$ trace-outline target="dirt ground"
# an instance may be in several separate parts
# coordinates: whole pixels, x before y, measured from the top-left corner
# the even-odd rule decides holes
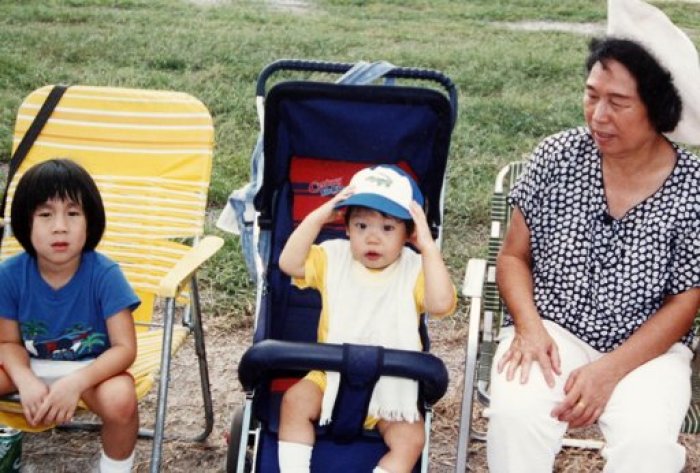
[[[244,399],[236,375],[237,361],[252,340],[249,326],[231,330],[215,321],[206,326],[207,351],[216,417],[214,430],[206,442],[195,444],[177,440],[166,440],[163,453],[163,472],[225,472],[226,443],[224,436],[227,431],[234,407],[241,404]],[[463,315],[456,315],[450,320],[431,322],[433,352],[444,360],[450,373],[449,391],[436,407],[436,419],[431,440],[431,473],[452,473],[454,469],[459,422],[466,320]],[[41,434],[25,434],[23,445],[23,472],[28,473],[83,473],[89,470],[89,464],[100,447],[98,435],[94,433],[61,432],[57,430]],[[191,344],[185,346],[174,360],[173,369],[174,376],[170,389],[166,433],[172,436],[191,436],[197,434],[202,424],[201,405],[194,353]],[[555,472],[601,472],[603,463],[598,452],[569,448],[558,456]],[[688,451],[689,459],[685,473],[700,472],[700,440],[686,435],[682,440]],[[469,450],[471,471],[481,473],[488,471],[485,465],[485,449],[482,443],[473,443]],[[138,440],[135,472],[148,472],[151,445],[149,440]],[[156,392],[151,392],[139,405],[143,424],[153,420]]]

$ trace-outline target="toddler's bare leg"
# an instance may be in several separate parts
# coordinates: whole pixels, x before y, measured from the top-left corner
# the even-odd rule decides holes
[[[319,419],[323,394],[320,388],[313,381],[302,379],[284,393],[281,408],[281,417],[278,438],[282,441],[300,443],[308,445],[313,445],[315,441],[314,423]]]
[[[377,427],[383,439],[389,450],[381,459],[378,465],[385,470],[392,473],[410,473],[415,465],[421,454],[425,442],[424,425],[423,421],[413,422],[395,422],[380,420]]]

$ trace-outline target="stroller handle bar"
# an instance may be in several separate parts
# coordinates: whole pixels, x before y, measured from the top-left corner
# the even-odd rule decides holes
[[[353,63],[330,62],[313,60],[281,59],[266,66],[258,76],[256,91],[257,97],[264,97],[268,78],[278,71],[301,71],[343,74],[353,67]],[[448,94],[451,108],[451,122],[453,127],[457,117],[458,100],[456,87],[450,78],[438,71],[429,69],[396,67],[386,73],[385,77],[390,78],[413,79],[436,82],[443,87]]]
[[[244,389],[249,392],[264,379],[268,372],[276,370],[307,370],[343,371],[343,345],[319,343],[305,343],[274,340],[264,340],[250,347],[243,356],[238,367],[239,379]],[[429,405],[436,403],[446,392],[448,383],[448,374],[444,363],[432,354],[422,352],[392,349],[383,349],[383,365],[379,374],[412,379],[420,383],[422,396]]]

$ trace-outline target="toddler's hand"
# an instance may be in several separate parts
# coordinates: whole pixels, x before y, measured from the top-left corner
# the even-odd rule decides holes
[[[415,225],[414,231],[410,238],[410,243],[414,245],[418,250],[422,252],[431,245],[435,245],[432,235],[429,228],[425,214],[421,206],[417,202],[412,201],[409,208],[410,213]]]
[[[331,199],[314,211],[323,222],[324,224],[332,222],[336,217],[340,211],[335,209],[335,205],[350,197],[354,192],[354,188],[350,186],[346,186]]]
[[[59,424],[67,422],[73,417],[78,402],[82,393],[76,382],[69,375],[53,383],[49,388],[49,393],[44,399],[36,415],[40,422],[44,424]]]

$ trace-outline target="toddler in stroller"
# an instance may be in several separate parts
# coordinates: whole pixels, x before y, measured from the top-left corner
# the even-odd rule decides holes
[[[308,215],[290,236],[279,258],[280,267],[299,288],[311,287],[321,292],[322,306],[318,335],[319,342],[367,344],[407,350],[420,350],[419,315],[425,311],[439,317],[452,313],[456,305],[455,291],[438,247],[433,239],[422,208],[423,198],[414,180],[397,166],[384,165],[364,169],[355,174],[347,187]],[[365,427],[376,427],[389,449],[373,472],[400,473],[411,471],[421,454],[424,441],[424,429],[419,411],[417,381],[384,376],[378,380],[371,397]],[[326,425],[331,420],[339,382],[339,372],[312,371],[285,393],[282,403],[278,446],[280,471],[284,473],[308,473],[315,434],[315,422]],[[325,223],[332,223],[339,208],[345,208],[345,226],[348,239],[330,239],[318,245],[313,244]],[[410,242],[421,254],[406,247]]]

